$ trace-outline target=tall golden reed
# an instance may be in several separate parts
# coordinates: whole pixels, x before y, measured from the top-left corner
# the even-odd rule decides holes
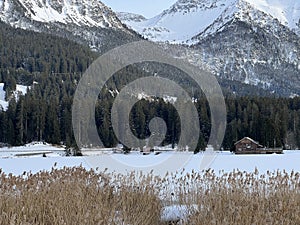
[[[45,171],[34,174],[28,173],[18,176],[0,173],[0,225],[54,224],[77,225],[88,224],[92,225],[97,224],[109,225],[113,224],[132,225],[189,224],[199,225],[222,224],[243,225],[278,224],[290,225],[300,224],[300,173],[296,172],[276,171],[260,175],[256,169],[253,173],[243,172],[238,170],[228,173],[221,171],[217,174],[211,170],[187,173],[183,171],[178,173],[168,174],[164,177],[157,177],[152,174],[132,173],[126,175],[88,170],[81,167],[66,168],[60,169],[53,168],[49,173]],[[188,209],[183,218],[172,218],[164,222],[161,216],[164,207],[173,205],[182,205]]]

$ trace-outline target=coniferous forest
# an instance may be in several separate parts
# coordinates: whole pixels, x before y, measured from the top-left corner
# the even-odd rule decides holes
[[[76,146],[72,129],[72,103],[77,84],[86,69],[100,54],[93,52],[86,46],[64,39],[40,33],[15,29],[1,23],[0,30],[0,82],[4,84],[4,88],[9,105],[7,110],[0,109],[0,142],[11,145],[22,145],[34,141],[44,141],[54,144],[62,143],[69,147]],[[294,149],[300,147],[300,97],[288,98],[282,98],[277,96],[233,95],[224,90],[227,109],[227,126],[223,145],[223,149],[230,149],[234,142],[245,136],[249,136],[267,147],[282,147]],[[177,112],[172,104],[161,99],[154,101],[140,100],[131,111],[131,129],[137,137],[144,138],[149,136],[148,122],[154,117],[159,116],[165,120],[168,128],[164,144],[177,144],[180,134],[180,122]],[[99,135],[106,146],[115,146],[118,142],[113,132],[110,120],[110,112],[114,99],[110,91],[120,89],[129,82],[140,76],[148,76],[152,74],[134,65],[123,69],[116,74],[102,94],[95,109],[96,119]],[[197,100],[195,104],[198,110],[201,132],[197,150],[204,149],[210,134],[210,112],[208,104],[204,96],[200,93],[193,93]],[[30,86],[26,95],[15,98],[12,92],[16,89],[16,84],[20,84]]]

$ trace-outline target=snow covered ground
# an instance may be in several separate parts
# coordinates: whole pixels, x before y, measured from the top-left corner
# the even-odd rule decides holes
[[[190,152],[183,152],[163,151],[159,154],[151,153],[148,155],[144,155],[139,152],[133,152],[129,154],[113,153],[111,148],[104,151],[96,150],[86,150],[82,152],[87,156],[79,157],[68,157],[64,156],[64,148],[59,146],[53,146],[45,143],[37,142],[25,146],[8,148],[9,147],[0,148],[0,169],[7,174],[11,173],[17,175],[27,172],[35,173],[44,170],[50,171],[53,167],[58,168],[78,166],[82,166],[87,169],[96,169],[99,171],[115,172],[125,174],[132,171],[148,173],[152,170],[155,175],[165,176],[167,172],[170,173],[178,171],[183,174],[194,171],[200,171],[204,161],[209,161],[207,168],[213,169],[217,175],[221,172],[231,172],[237,169],[241,171],[253,172],[257,168],[260,173],[265,173],[269,171],[285,170],[289,172],[293,170],[300,172],[300,150],[296,150],[284,151],[284,154],[276,155],[277,154],[265,155],[235,155],[229,152],[217,152],[211,159],[203,153],[194,154]],[[188,206],[173,203],[175,204],[167,205],[163,208],[161,216],[163,221],[168,221],[180,219],[184,220],[189,214]],[[197,211],[197,205],[191,206]],[[42,153],[46,153],[46,157],[42,157]]]
[[[56,147],[46,143],[40,142],[34,142],[24,146],[14,147],[6,147],[0,148],[0,158],[6,158],[27,157],[39,157],[43,155],[43,153],[45,153],[47,157],[59,157],[65,155],[64,152],[64,148],[59,146]]]
[[[3,90],[4,86],[4,83],[0,83],[0,105],[4,108],[2,109],[7,110],[8,105],[8,101],[5,100],[5,91]],[[21,85],[16,85],[16,91],[15,89],[14,93],[16,100],[19,94],[25,95],[27,92],[27,88],[31,88],[30,87]]]
[[[218,152],[213,158],[209,158],[203,153],[194,154],[187,152],[173,153],[175,152],[162,152],[158,155],[151,153],[148,155],[143,155],[137,151],[126,155],[119,153],[113,153],[110,150],[96,154],[92,152],[86,152],[89,156],[77,157],[64,157],[64,147],[57,147],[41,143],[34,143],[26,146],[9,148],[0,148],[0,166],[3,172],[17,175],[30,171],[33,173],[43,170],[51,170],[52,167],[61,168],[65,166],[69,167],[81,165],[87,169],[93,168],[101,171],[106,169],[110,172],[115,172],[125,174],[131,171],[142,171],[146,173],[152,170],[154,174],[163,176],[168,172],[184,171],[184,173],[210,168],[214,170],[218,175],[219,171],[230,172],[235,169],[252,172],[257,168],[262,173],[269,171],[283,170],[290,171],[300,171],[300,151],[296,150],[284,151],[284,154],[276,155],[277,154],[267,155],[235,155],[229,152]],[[43,153],[48,157],[42,157]]]

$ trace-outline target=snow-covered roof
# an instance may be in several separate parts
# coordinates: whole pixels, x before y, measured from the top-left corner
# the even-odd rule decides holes
[[[263,146],[261,145],[256,141],[249,137],[245,137],[235,143],[233,144],[236,145],[242,141],[246,139],[253,143],[257,144],[259,146]]]

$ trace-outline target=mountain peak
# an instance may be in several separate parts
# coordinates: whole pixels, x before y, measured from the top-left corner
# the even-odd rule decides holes
[[[239,1],[244,1],[248,3],[250,5],[258,10],[267,14],[278,20],[281,24],[290,28],[291,29],[298,29],[299,27],[300,11],[300,3],[299,1],[289,0],[241,0]]]
[[[147,19],[143,16],[139,14],[124,12],[118,12],[116,13],[119,19],[124,22],[124,21],[131,22],[141,22],[146,20]]]
[[[245,83],[288,96],[292,93],[299,94],[300,49],[299,34],[300,2],[292,0],[180,0],[159,15],[146,21],[127,23],[145,37],[157,42],[173,44],[170,51],[176,52],[176,56],[188,61],[198,66],[205,64],[212,73],[225,80]]]
[[[111,9],[106,6],[101,2],[97,0],[0,0],[0,18],[5,21],[7,21],[7,18],[12,18],[7,14],[14,14],[13,10],[22,14],[29,19],[34,21],[46,23],[51,23],[74,24],[80,26],[102,27],[103,28],[108,27],[112,27],[121,28],[122,25]]]
[[[114,47],[140,38],[135,32],[124,26],[115,13],[108,7],[98,0],[0,0],[0,20],[13,27],[40,32],[47,33],[52,35],[70,39],[79,43],[90,46],[94,51],[106,51]]]
[[[292,0],[179,0],[168,9],[164,11],[159,15],[146,21],[122,21],[125,23],[147,38],[148,38],[154,41],[167,41],[173,43],[177,43],[194,44],[193,37],[197,36],[202,33],[204,35],[212,34],[217,31],[227,22],[235,18],[245,21],[245,19],[255,20],[262,25],[271,21],[277,20],[281,25],[285,26],[296,33],[299,29],[300,9],[300,4]]]

